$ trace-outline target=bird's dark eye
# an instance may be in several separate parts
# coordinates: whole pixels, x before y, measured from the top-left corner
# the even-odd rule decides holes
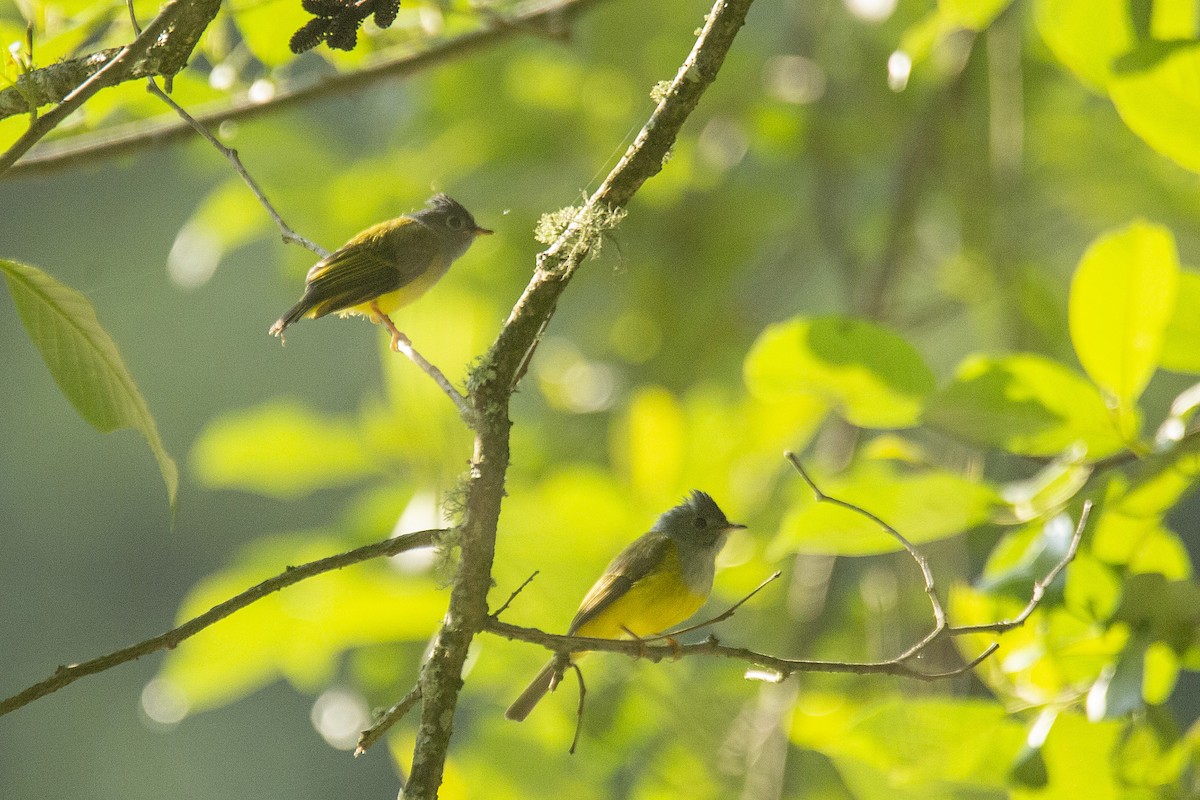
[[[449,228],[453,230],[458,230],[462,229],[466,226],[466,222],[463,217],[455,215],[448,218],[446,223]]]
[[[708,522],[707,519],[701,516],[697,516],[699,517],[694,518],[693,524],[697,530],[704,530],[707,526]]]

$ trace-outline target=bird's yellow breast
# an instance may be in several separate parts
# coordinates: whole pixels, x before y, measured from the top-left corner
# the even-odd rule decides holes
[[[404,286],[396,290],[382,294],[372,301],[348,308],[341,312],[342,315],[353,314],[359,314],[374,319],[374,312],[371,306],[373,301],[384,314],[390,315],[397,310],[414,302],[426,293],[445,273],[446,269],[431,268]]]
[[[650,636],[661,632],[683,621],[700,609],[708,597],[692,590],[683,579],[677,548],[673,544],[667,551],[662,564],[645,577],[633,584],[625,594],[575,631],[575,635],[598,638],[628,638],[630,632],[639,637]]]

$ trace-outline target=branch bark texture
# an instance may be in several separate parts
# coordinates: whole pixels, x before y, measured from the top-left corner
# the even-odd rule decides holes
[[[170,0],[131,44],[119,49],[109,58],[93,60],[94,72],[68,92],[52,110],[33,121],[28,129],[0,158],[0,174],[5,172],[38,141],[51,131],[69,115],[100,90],[145,75],[147,69],[152,69],[152,74],[172,75],[182,68],[203,32],[215,17],[220,7],[220,0]],[[35,80],[36,72],[26,76],[24,80]]]
[[[565,37],[574,19],[605,0],[540,0],[521,6],[506,16],[493,15],[487,26],[428,46],[421,50],[379,60],[354,71],[337,74],[307,85],[280,87],[271,100],[259,103],[246,97],[212,106],[193,115],[207,129],[226,121],[251,119],[328,96],[344,96],[384,79],[407,76],[464,57],[515,38],[540,34],[557,38]],[[192,125],[181,120],[143,120],[41,147],[10,171],[10,175],[61,168],[85,161],[128,154],[142,148],[181,140],[193,133]],[[39,81],[61,87],[75,86],[109,62],[119,50],[107,50],[32,73]],[[0,118],[29,111],[27,102],[12,88],[0,91]],[[150,68],[157,62],[145,61],[143,70],[127,75],[126,80],[162,74]]]
[[[535,274],[511,313],[483,363],[473,371],[468,385],[477,420],[475,446],[460,534],[461,559],[446,616],[420,678],[423,703],[410,776],[400,796],[408,800],[431,800],[437,796],[451,739],[463,665],[473,636],[488,627],[487,595],[490,588],[497,527],[509,458],[509,403],[528,358],[554,312],[558,299],[598,235],[593,220],[625,206],[644,182],[658,173],[682,126],[717,75],[753,0],[717,0],[694,46],[652,114],[624,156],[559,237],[538,258]]]
[[[89,675],[95,674],[155,652],[172,648],[210,626],[272,593],[322,573],[378,557],[391,556],[413,549],[433,546],[446,531],[430,530],[399,536],[294,567],[256,585],[169,631],[125,648],[81,663],[61,666],[49,677],[10,697],[0,700],[0,717]]]

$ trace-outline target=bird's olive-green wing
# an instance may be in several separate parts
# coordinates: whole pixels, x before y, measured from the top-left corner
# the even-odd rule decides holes
[[[306,278],[305,300],[314,318],[356,306],[405,286],[424,272],[436,256],[438,245],[436,234],[410,219],[402,218],[371,227],[356,236],[345,245],[312,267]]]
[[[568,635],[572,634],[626,593],[636,583],[662,562],[670,540],[666,534],[653,531],[635,540],[613,559],[602,576],[593,586],[583,600],[578,611],[569,628]]]

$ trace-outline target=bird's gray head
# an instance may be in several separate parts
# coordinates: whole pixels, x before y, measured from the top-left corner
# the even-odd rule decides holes
[[[415,219],[444,237],[459,240],[463,243],[463,250],[478,235],[491,235],[493,231],[478,226],[473,217],[460,203],[440,192],[427,201],[427,207],[410,215]]]
[[[711,496],[699,490],[693,490],[684,501],[661,515],[654,525],[654,530],[665,533],[682,541],[709,547],[722,540],[730,530],[746,528],[745,525],[730,522]]]

